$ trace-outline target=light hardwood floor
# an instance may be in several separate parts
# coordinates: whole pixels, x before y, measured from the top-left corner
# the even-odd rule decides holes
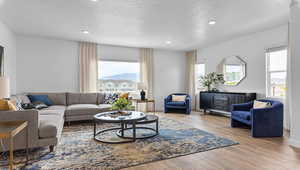
[[[239,145],[232,146],[194,154],[166,160],[146,164],[126,169],[129,170],[171,170],[184,169],[199,170],[197,169],[206,170],[300,170],[300,149],[293,148],[288,145],[288,133],[285,133],[285,137],[281,138],[251,138],[249,129],[235,128],[230,128],[230,119],[225,117],[210,115],[204,115],[199,112],[194,112],[190,115],[176,114],[167,114],[159,113],[159,115],[183,122],[197,128],[213,133],[213,134],[231,139],[240,143]]]

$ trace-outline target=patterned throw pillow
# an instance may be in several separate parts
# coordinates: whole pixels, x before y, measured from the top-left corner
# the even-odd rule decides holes
[[[13,95],[12,97],[11,95],[10,101],[12,101],[15,105],[17,110],[23,110],[22,105],[22,100],[19,96]]]
[[[110,94],[106,94],[104,100],[104,104],[112,104],[119,98],[119,94],[115,93],[108,93]]]

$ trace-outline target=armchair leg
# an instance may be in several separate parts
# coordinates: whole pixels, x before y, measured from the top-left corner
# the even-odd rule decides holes
[[[50,152],[53,152],[54,150],[54,145],[50,145],[49,148]]]

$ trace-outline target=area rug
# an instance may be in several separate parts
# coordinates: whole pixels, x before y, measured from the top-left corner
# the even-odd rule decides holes
[[[45,148],[31,151],[31,159],[36,159],[29,162],[29,165],[20,167],[20,168],[33,170],[38,169],[120,169],[156,161],[168,159],[210,150],[234,145],[238,143],[229,139],[223,138],[201,130],[190,127],[180,122],[167,118],[160,118],[160,126],[159,135],[153,138],[138,140],[134,143],[118,144],[106,144],[97,142],[93,140],[93,129],[91,125],[87,123],[73,125],[65,127],[59,144],[54,153],[49,153],[48,148]],[[104,128],[108,125],[100,125],[100,128]],[[16,159],[22,159],[17,153]]]

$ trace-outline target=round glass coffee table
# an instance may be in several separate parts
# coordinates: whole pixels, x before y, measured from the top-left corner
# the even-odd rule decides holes
[[[94,117],[94,139],[97,141],[105,143],[115,144],[122,143],[135,142],[136,138],[136,126],[137,122],[142,120],[146,118],[146,116],[144,113],[135,111],[128,111],[127,113],[123,114],[121,114],[117,112],[107,112],[96,114]],[[122,138],[123,136],[124,138],[124,131],[126,130],[125,125],[126,125],[128,124],[132,125],[132,136],[130,139],[126,138],[127,140],[114,141],[106,140],[103,135],[108,132],[117,131],[116,133],[120,135],[117,135]],[[120,124],[120,127],[116,127],[104,129],[99,131],[97,131],[97,123],[105,123]]]

